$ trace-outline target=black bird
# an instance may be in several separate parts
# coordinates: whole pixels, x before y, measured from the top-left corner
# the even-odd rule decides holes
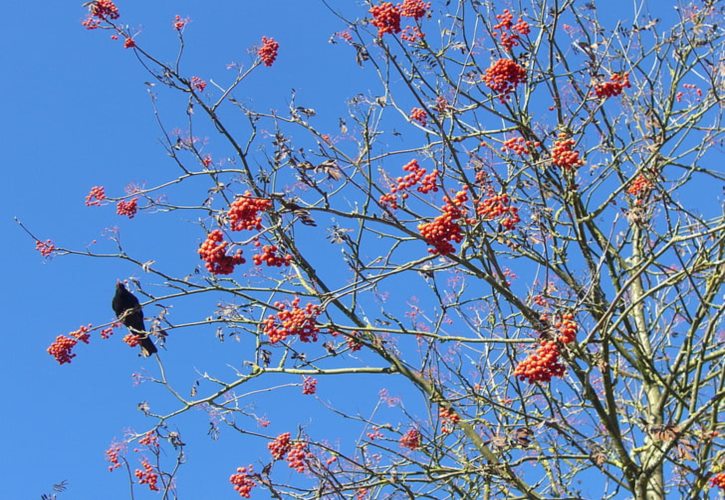
[[[145,358],[157,352],[157,349],[152,341],[148,336],[144,322],[143,312],[138,299],[125,288],[124,284],[119,281],[116,285],[116,290],[112,302],[112,307],[116,315],[129,330],[134,334],[140,337],[139,343],[141,347],[141,353]]]

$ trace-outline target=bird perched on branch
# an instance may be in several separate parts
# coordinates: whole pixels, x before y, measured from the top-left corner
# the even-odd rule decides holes
[[[139,300],[125,288],[124,284],[117,280],[115,294],[112,301],[112,307],[116,315],[129,330],[132,333],[140,338],[139,343],[141,347],[141,353],[145,358],[157,352],[157,348],[149,337],[145,327],[143,313]]]

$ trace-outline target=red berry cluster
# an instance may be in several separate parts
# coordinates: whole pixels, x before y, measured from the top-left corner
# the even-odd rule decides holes
[[[351,352],[356,352],[360,350],[363,346],[362,342],[356,337],[360,333],[353,331],[347,339],[347,346]]]
[[[458,243],[462,242],[463,236],[460,224],[460,220],[465,218],[465,208],[461,208],[466,201],[468,201],[467,188],[465,187],[460,191],[458,191],[452,199],[446,195],[444,199],[445,203],[441,210],[443,213],[430,222],[421,224],[417,227],[421,235],[426,242],[433,247],[427,250],[433,254],[446,255],[455,252],[455,249],[451,243],[451,241]]]
[[[514,25],[513,20],[513,14],[506,8],[501,15],[495,15],[499,22],[493,26],[494,33],[493,34],[494,37],[500,37],[501,44],[507,52],[519,44],[520,36],[529,34],[530,28],[527,22],[520,17]]]
[[[441,406],[439,409],[439,418],[441,419],[443,424],[441,430],[444,434],[448,434],[452,432],[454,426],[460,421],[460,417],[453,409],[446,407]]]
[[[407,448],[411,450],[416,450],[420,448],[421,444],[421,435],[419,431],[415,428],[411,428],[400,438],[399,443],[401,447]]]
[[[118,323],[114,323],[109,327],[105,328],[100,331],[100,337],[105,340],[109,338],[113,335],[114,331],[114,329],[121,325]]]
[[[82,326],[77,330],[69,333],[69,337],[62,335],[57,336],[53,343],[47,348],[47,352],[55,358],[59,364],[71,363],[70,362],[77,354],[72,353],[72,349],[77,345],[78,341],[88,344],[90,337],[89,331],[92,325],[90,324],[86,326]]]
[[[412,18],[416,20],[423,18],[427,13],[430,8],[431,4],[422,0],[404,0],[398,7],[401,16]]]
[[[623,92],[624,88],[630,88],[631,86],[629,81],[629,77],[627,72],[623,73],[617,73],[613,74],[610,81],[606,82],[597,83],[594,88],[595,95],[599,98],[606,98],[620,95]]]
[[[401,20],[401,14],[399,8],[395,6],[390,2],[383,2],[372,7],[369,12],[373,17],[371,24],[378,28],[378,37],[382,38],[383,35],[387,33],[399,33],[401,30],[400,24]]]
[[[701,98],[703,93],[701,89],[694,84],[683,84],[683,88],[687,90],[688,92],[694,90],[696,95],[697,95],[698,101],[700,97]],[[681,102],[682,99],[684,95],[684,91],[678,91],[676,95],[676,98],[677,102]]]
[[[124,40],[123,48],[127,49],[136,47],[136,44],[134,39],[130,37],[126,37]]]
[[[526,78],[526,70],[513,60],[502,58],[496,61],[488,68],[483,76],[483,80],[490,89],[499,94],[499,100],[503,103],[508,100],[510,94],[518,84],[525,82]]]
[[[120,15],[118,9],[112,0],[96,0],[91,3],[90,8],[90,16],[101,19],[118,19]]]
[[[47,352],[57,360],[59,364],[69,363],[77,355],[72,353],[72,350],[78,342],[77,340],[63,335],[59,335],[52,344],[48,347]]]
[[[284,458],[291,448],[291,435],[289,432],[285,432],[285,433],[278,435],[274,440],[267,444],[267,446],[274,460],[280,460]]]
[[[212,156],[211,155],[207,155],[203,157],[202,162],[203,166],[208,168],[213,162]]]
[[[228,242],[223,240],[223,234],[221,230],[217,229],[210,232],[207,237],[198,250],[201,259],[205,261],[205,266],[210,273],[217,275],[224,275],[231,274],[234,270],[234,266],[247,262],[242,256],[242,250],[238,249],[234,255],[226,255]]]
[[[447,111],[449,109],[450,105],[448,101],[444,96],[438,95],[436,98],[435,104],[435,108],[439,113],[443,113]]]
[[[89,344],[90,336],[89,332],[92,325],[88,324],[87,326],[80,326],[78,330],[69,333],[70,336],[86,344]]]
[[[627,188],[627,193],[640,199],[641,203],[641,199],[646,197],[654,186],[652,182],[643,174],[639,174],[632,182],[628,189]]]
[[[204,80],[197,76],[192,76],[190,83],[192,88],[193,88],[199,92],[203,92],[206,88],[207,84]]]
[[[305,376],[303,379],[302,392],[303,395],[312,395],[316,393],[317,384],[317,380],[312,377]]]
[[[491,192],[487,197],[480,200],[477,204],[476,209],[476,213],[485,220],[490,220],[500,218],[499,223],[507,230],[514,230],[520,220],[517,207],[511,206],[511,202],[509,197],[506,193],[498,194]]]
[[[527,141],[522,137],[515,137],[503,141],[501,149],[502,152],[510,151],[516,154],[521,155],[529,154],[535,149],[540,146],[540,143],[536,141]]]
[[[137,206],[138,202],[138,198],[133,198],[127,201],[124,200],[118,201],[116,210],[118,215],[126,216],[130,219],[134,218],[137,212],[138,208]]]
[[[289,432],[284,432],[286,433],[281,434],[275,438],[269,443],[267,443],[267,447],[275,460],[282,460],[292,446],[291,436]]]
[[[413,159],[401,168],[405,171],[409,173],[404,176],[395,178],[395,185],[391,187],[390,192],[385,194],[380,197],[380,203],[387,206],[392,209],[398,209],[398,203],[397,192],[402,199],[407,199],[409,195],[406,190],[413,187],[420,182],[417,191],[425,194],[431,191],[437,192],[438,188],[436,182],[438,175],[437,169],[426,175],[427,171],[418,164],[417,160]]]
[[[573,170],[585,164],[584,160],[579,157],[579,152],[575,151],[572,149],[575,144],[574,139],[570,138],[565,132],[561,132],[558,136],[558,138],[554,143],[552,150],[552,160],[553,164],[565,170]]]
[[[251,490],[256,486],[256,482],[249,475],[253,473],[253,468],[251,465],[247,467],[238,467],[236,473],[230,476],[230,481],[234,487],[235,491],[237,491],[241,497],[247,498],[251,498]]]
[[[402,39],[411,43],[415,43],[425,38],[425,34],[422,32],[418,26],[409,26],[404,28],[401,34]]]
[[[145,458],[140,461],[143,468],[143,470],[137,468],[134,473],[140,484],[148,484],[149,489],[152,491],[160,491],[157,485],[158,479],[158,474],[154,470],[153,466]]]
[[[263,263],[270,267],[276,267],[289,266],[292,260],[292,256],[289,253],[284,256],[277,255],[278,249],[277,245],[263,245],[261,253],[253,255],[252,259],[255,265],[260,265]],[[255,242],[256,245],[259,242]]]
[[[285,340],[288,336],[297,335],[302,342],[312,342],[317,341],[317,336],[319,329],[316,324],[316,320],[321,311],[319,306],[309,303],[303,308],[299,307],[300,301],[300,297],[295,297],[291,304],[292,308],[288,309],[286,304],[279,302],[273,303],[276,308],[280,309],[278,313],[269,316],[263,323],[263,331],[269,338],[270,343],[274,343]]]
[[[563,313],[560,320],[559,320],[554,323],[554,327],[559,333],[558,339],[561,343],[566,344],[573,342],[576,338],[576,334],[578,329],[578,325],[574,319],[574,315],[571,313]]]
[[[123,449],[122,445],[117,443],[113,443],[105,452],[106,457],[106,461],[110,464],[108,468],[109,472],[121,467],[121,464],[119,460],[119,455]]]
[[[415,107],[410,111],[409,118],[412,120],[418,122],[421,126],[425,127],[427,123],[427,114],[425,110],[421,108]]]
[[[150,447],[158,447],[159,442],[158,441],[158,435],[153,431],[148,431],[145,435],[138,440],[139,444]]]
[[[297,441],[291,447],[287,455],[287,462],[289,467],[300,473],[304,472],[307,469],[306,460],[310,455],[310,453],[305,442]]]
[[[713,476],[710,480],[711,485],[714,487],[725,490],[725,472],[721,472]]]
[[[251,230],[260,230],[262,227],[260,212],[268,210],[272,204],[271,200],[251,197],[251,191],[247,191],[241,196],[236,198],[230,206],[228,214],[232,231]]]
[[[183,18],[179,15],[175,15],[174,19],[172,23],[173,28],[178,31],[182,31],[189,21],[189,18]]]
[[[260,59],[264,64],[266,66],[270,67],[275,61],[278,55],[279,43],[272,38],[270,38],[263,36],[262,39],[262,44],[257,53]]]
[[[122,339],[122,341],[128,345],[128,346],[133,348],[138,346],[140,342],[140,337],[137,335],[131,333],[127,333]]]
[[[434,170],[427,174],[422,178],[418,187],[417,186],[417,191],[421,193],[426,194],[432,191],[437,192],[438,190],[437,181],[439,174],[438,170],[434,168]]]
[[[37,251],[44,257],[48,257],[53,254],[56,248],[52,241],[50,240],[43,241],[37,240],[35,246]]]
[[[100,206],[102,201],[106,198],[105,194],[105,190],[103,186],[95,186],[91,188],[91,189],[85,199],[85,206]]]
[[[516,366],[513,374],[521,380],[528,380],[530,382],[549,382],[553,376],[559,377],[563,376],[565,372],[565,367],[559,361],[560,352],[558,344],[554,341],[546,340],[542,340],[538,348],[526,358]]]

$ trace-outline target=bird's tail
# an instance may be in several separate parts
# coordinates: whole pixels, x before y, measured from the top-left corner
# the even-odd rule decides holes
[[[144,357],[148,357],[157,352],[157,349],[153,342],[150,338],[146,337],[141,339],[139,343],[141,348],[141,353]]]

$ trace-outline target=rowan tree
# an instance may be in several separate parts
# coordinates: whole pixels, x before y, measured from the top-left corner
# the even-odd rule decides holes
[[[198,408],[214,434],[239,441],[239,455],[228,457],[229,489],[243,497],[304,498],[712,498],[725,483],[721,412],[725,395],[722,288],[725,270],[722,213],[717,201],[724,175],[718,165],[723,78],[721,8],[718,1],[674,2],[662,20],[647,14],[646,2],[635,2],[633,13],[607,3],[567,0],[362,2],[344,13],[329,5],[341,28],[328,39],[378,80],[375,88],[351,88],[345,116],[321,116],[319,104],[293,92],[280,96],[278,109],[258,109],[244,90],[249,75],[265,79],[286,50],[270,32],[235,66],[206,76],[184,63],[185,34],[195,26],[171,11],[171,26],[132,28],[143,20],[124,18],[122,1],[90,1],[84,28],[118,38],[119,58],[133,54],[148,73],[148,90],[165,152],[174,164],[165,182],[124,190],[119,186],[89,186],[86,204],[113,217],[181,219],[199,241],[170,272],[153,257],[166,251],[162,240],[134,256],[114,233],[104,251],[66,248],[60,238],[35,243],[43,257],[78,255],[135,265],[129,286],[142,297],[150,332],[161,351],[147,362],[147,380],[163,385],[175,404],[159,411],[152,400],[140,408],[148,416],[148,428],[109,447],[109,469],[127,467],[133,488],[157,490],[165,497],[183,496],[183,466],[190,444],[177,420]],[[55,339],[48,352],[69,370],[75,355],[92,356],[97,337],[116,339],[111,311],[94,311],[77,320],[96,323]],[[331,426],[316,429],[302,414],[296,427],[279,429],[258,398],[262,392],[281,398],[318,398],[316,418],[334,418],[347,440]],[[191,335],[200,346],[223,341],[238,360],[234,366],[176,366],[173,343]],[[349,410],[350,391],[325,392],[326,384],[358,377],[383,390],[365,414]],[[160,52],[143,38],[156,29],[178,37],[177,53]],[[199,371],[191,393],[168,374]],[[245,442],[264,442],[269,453],[245,454]],[[174,107],[185,112],[167,119],[164,111]]]

